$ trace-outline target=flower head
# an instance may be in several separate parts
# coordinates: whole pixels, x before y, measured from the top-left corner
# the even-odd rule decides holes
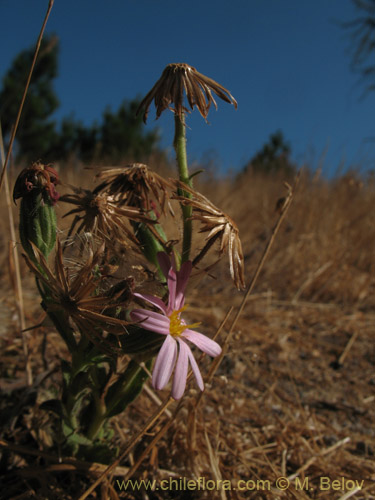
[[[184,105],[184,90],[191,110],[196,106],[204,119],[206,119],[212,102],[217,110],[216,102],[212,94],[212,91],[227,103],[232,104],[237,108],[237,102],[227,89],[210,78],[200,73],[193,67],[185,63],[173,63],[166,66],[160,78],[141,102],[137,110],[137,114],[144,109],[143,120],[146,123],[150,105],[154,99],[156,110],[156,117],[159,118],[162,112],[167,109],[171,110],[182,119],[183,114],[190,112]]]
[[[221,353],[221,347],[216,342],[202,334],[191,329],[197,327],[197,323],[188,325],[181,316],[182,312],[186,309],[185,303],[185,289],[193,266],[190,261],[184,263],[177,272],[174,261],[171,262],[166,253],[159,253],[158,258],[160,266],[167,279],[169,294],[168,304],[164,303],[160,298],[145,294],[133,294],[157,307],[161,313],[144,309],[136,309],[131,312],[131,320],[140,322],[143,328],[167,336],[158,354],[154,367],[152,382],[155,389],[159,390],[164,388],[168,382],[174,369],[175,369],[172,388],[172,397],[177,400],[181,398],[185,390],[189,365],[190,364],[200,389],[204,391],[204,383],[198,366],[187,341],[193,343],[201,350],[210,356],[215,357]]]

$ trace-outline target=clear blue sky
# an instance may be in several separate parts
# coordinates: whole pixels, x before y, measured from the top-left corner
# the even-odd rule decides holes
[[[56,118],[71,114],[89,124],[99,119],[107,104],[116,110],[124,98],[131,99],[145,94],[159,77],[165,66],[171,62],[187,62],[229,89],[238,102],[238,110],[219,100],[219,111],[210,110],[208,126],[196,111],[189,118],[188,149],[190,162],[214,158],[221,170],[238,169],[258,151],[273,132],[280,128],[292,148],[293,158],[300,164],[306,160],[314,165],[325,152],[324,170],[330,174],[341,165],[357,165],[363,169],[375,168],[375,139],[374,111],[375,93],[362,99],[363,87],[350,69],[350,36],[337,24],[356,18],[356,10],[350,0],[190,0],[186,2],[174,0],[56,0],[46,30],[56,33],[60,40],[60,65],[55,87],[61,103]],[[17,53],[35,43],[49,0],[0,0],[1,37],[0,58],[0,78],[5,73]],[[172,113],[164,113],[157,122],[152,107],[147,127],[160,126],[163,146],[170,146],[173,134]]]

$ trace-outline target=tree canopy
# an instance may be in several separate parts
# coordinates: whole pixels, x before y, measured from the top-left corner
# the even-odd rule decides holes
[[[55,123],[50,117],[60,104],[53,88],[53,80],[57,77],[58,65],[58,38],[51,34],[42,41],[39,56],[37,60],[17,132],[17,147],[16,151],[19,158],[31,158],[35,159],[44,154],[55,140]],[[30,48],[17,55],[8,71],[3,78],[0,94],[0,116],[4,138],[8,140],[14,125],[34,55],[34,48]]]
[[[344,24],[345,29],[350,30],[352,42],[351,46],[352,60],[352,67],[354,71],[358,71],[361,75],[365,83],[366,91],[375,91],[375,0],[352,0],[358,11],[358,16],[354,20]]]
[[[284,174],[291,175],[295,173],[295,165],[291,162],[290,157],[291,150],[289,145],[285,140],[282,131],[276,131],[275,133],[271,134],[267,143],[263,145],[263,146],[245,166],[243,170],[246,171],[251,170],[255,172],[269,174],[277,172],[281,172]]]
[[[75,158],[83,162],[107,162],[116,163],[125,159],[129,161],[144,161],[154,150],[158,150],[159,137],[156,129],[145,133],[141,117],[134,116],[139,104],[139,99],[124,100],[116,112],[107,107],[103,112],[101,121],[87,126],[72,116],[65,117],[58,123],[52,116],[60,104],[54,89],[54,81],[58,74],[58,63],[59,45],[56,35],[48,35],[43,40],[26,99],[16,137],[16,152],[17,161],[31,162],[40,160],[46,163]],[[3,79],[0,94],[0,117],[5,140],[9,139],[17,114],[34,54],[34,46],[18,54]]]

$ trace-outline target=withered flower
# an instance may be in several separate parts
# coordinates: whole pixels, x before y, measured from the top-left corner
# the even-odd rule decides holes
[[[90,250],[86,263],[75,274],[73,278],[70,274],[69,269],[64,264],[61,244],[58,239],[53,271],[50,268],[46,260],[38,248],[33,245],[37,266],[28,256],[24,255],[27,264],[34,274],[45,286],[48,291],[48,300],[45,305],[48,311],[64,311],[71,319],[82,333],[86,335],[94,343],[103,342],[104,338],[98,337],[103,331],[117,335],[126,333],[125,326],[130,323],[122,319],[106,314],[107,311],[128,305],[131,297],[130,291],[127,298],[123,290],[118,290],[114,293],[107,292],[103,294],[97,294],[99,282],[101,278],[97,271],[103,257],[104,245],[94,253]]]
[[[140,208],[134,207],[120,206],[115,197],[104,193],[96,193],[87,189],[77,188],[72,188],[75,194],[69,194],[62,196],[60,200],[78,206],[64,215],[64,217],[68,216],[72,214],[76,214],[69,231],[68,239],[79,223],[76,233],[88,232],[104,240],[110,246],[118,242],[128,247],[127,239],[137,244],[139,244],[131,228],[128,223],[129,220],[151,224],[155,223]]]
[[[210,78],[200,73],[193,67],[185,63],[171,63],[165,68],[160,78],[141,102],[137,111],[137,115],[143,109],[143,121],[146,123],[150,105],[154,99],[156,110],[156,116],[158,119],[164,110],[169,109],[179,116],[182,121],[183,114],[191,112],[184,105],[184,91],[191,110],[196,106],[204,119],[206,120],[212,102],[217,110],[216,102],[212,94],[212,90],[219,97],[226,102],[234,105],[237,109],[237,102],[227,89]]]
[[[234,221],[227,215],[215,206],[204,196],[180,181],[175,181],[177,187],[190,194],[191,198],[184,196],[175,195],[173,198],[180,201],[184,206],[191,206],[193,210],[192,219],[201,221],[203,225],[199,232],[208,232],[206,239],[206,244],[192,263],[196,264],[207,252],[216,240],[220,238],[220,253],[222,254],[228,249],[230,273],[235,285],[239,289],[245,287],[244,278],[244,261],[241,242],[239,236],[239,231]]]
[[[48,200],[51,205],[55,205],[59,198],[59,195],[55,188],[59,182],[59,178],[56,170],[49,165],[44,165],[39,162],[34,162],[31,166],[26,168],[21,171],[16,181],[13,192],[13,200],[15,203],[18,198],[22,198],[33,192],[37,192],[41,194],[44,201]]]
[[[111,196],[115,197],[118,201],[119,205],[123,205],[140,208],[147,212],[154,209],[153,202],[155,199],[163,213],[166,201],[169,197],[168,189],[173,189],[172,184],[150,169],[147,165],[139,163],[133,163],[124,168],[110,168],[102,169],[95,177],[104,181],[94,189],[93,193],[106,193]]]

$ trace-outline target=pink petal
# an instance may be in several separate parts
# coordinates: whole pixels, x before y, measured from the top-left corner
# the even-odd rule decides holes
[[[142,299],[154,305],[164,312],[166,314],[167,309],[166,306],[162,300],[158,297],[157,297],[147,294],[134,293],[133,295]]]
[[[215,357],[219,355],[222,350],[219,344],[214,341],[206,336],[198,332],[189,329],[183,330],[182,336],[187,339],[194,344],[201,350],[210,356]]]
[[[183,307],[185,298],[184,295],[185,289],[191,273],[192,269],[192,265],[191,261],[187,261],[182,264],[180,271],[177,272],[177,280],[176,297],[175,301],[176,309],[180,309]]]
[[[177,278],[175,271],[171,268],[170,268],[168,273],[167,284],[168,284],[169,296],[167,312],[167,314],[169,314],[174,310],[178,309],[175,304],[176,300],[176,296]]]
[[[179,345],[179,354],[174,375],[172,389],[172,397],[177,400],[181,398],[185,390],[187,377],[188,367],[189,354],[190,350],[189,346],[184,342],[178,339]]]
[[[168,335],[165,340],[160,350],[155,363],[153,371],[152,383],[154,388],[158,390],[163,389],[169,380],[175,365],[177,354],[177,343],[171,335]]]
[[[157,259],[160,267],[165,277],[167,278],[168,276],[169,271],[171,267],[171,262],[170,258],[166,252],[158,252],[157,255]]]
[[[204,389],[204,384],[198,365],[190,349],[189,350],[188,354],[192,369],[192,370],[194,374],[198,385],[201,391],[205,390]]]
[[[130,317],[132,321],[140,322],[139,326],[148,330],[154,331],[154,332],[167,335],[171,332],[169,331],[170,325],[170,320],[165,316],[155,312],[144,309],[135,309],[130,313]]]

